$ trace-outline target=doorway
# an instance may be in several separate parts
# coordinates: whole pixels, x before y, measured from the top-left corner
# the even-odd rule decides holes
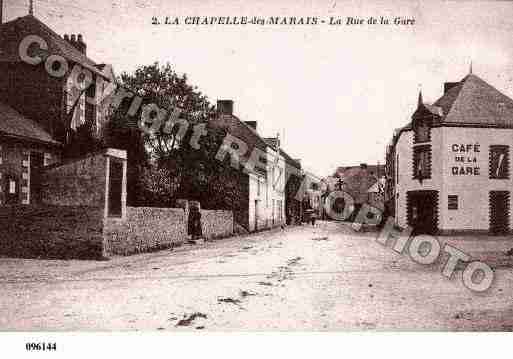
[[[31,152],[30,155],[30,203],[37,205],[41,203],[41,178],[43,170],[44,164],[44,154],[40,152]]]
[[[259,214],[259,200],[255,200],[255,214],[254,219],[255,217],[254,230],[256,231],[258,230]]]
[[[413,234],[436,234],[438,231],[438,191],[424,190],[419,191],[411,191],[407,192],[407,217],[408,225],[413,228]]]
[[[3,178],[5,178],[4,185],[5,199],[5,203],[9,205],[15,205],[20,203],[19,194],[19,182],[16,176],[12,175],[7,175]]]
[[[108,216],[113,217],[122,217],[122,201],[123,179],[123,162],[115,160],[112,158],[110,159],[109,176],[109,185],[108,208]]]
[[[509,233],[510,229],[510,223],[509,218],[510,208],[509,198],[510,196],[508,191],[490,191],[489,195],[490,223],[490,232],[494,234],[505,234]]]

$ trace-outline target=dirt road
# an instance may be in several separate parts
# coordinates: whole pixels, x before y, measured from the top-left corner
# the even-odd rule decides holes
[[[0,258],[0,330],[7,330],[240,330],[511,330],[513,326],[513,291],[511,270],[503,261],[496,270],[496,279],[491,289],[483,294],[477,294],[462,286],[459,271],[451,281],[440,275],[440,265],[426,267],[415,263],[406,255],[398,254],[374,241],[375,233],[355,233],[345,224],[321,222],[315,227],[305,226],[277,230],[198,245],[193,249],[187,247],[128,257],[118,257],[105,262],[28,260]],[[508,238],[447,238],[461,249],[488,256],[499,247],[501,252],[511,246]]]

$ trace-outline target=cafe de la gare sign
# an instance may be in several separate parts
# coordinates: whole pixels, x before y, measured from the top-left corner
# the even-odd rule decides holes
[[[451,156],[454,162],[451,168],[451,174],[455,176],[480,176],[480,169],[478,159],[480,152],[480,144],[476,143],[471,144],[453,144],[450,146],[451,152]]]

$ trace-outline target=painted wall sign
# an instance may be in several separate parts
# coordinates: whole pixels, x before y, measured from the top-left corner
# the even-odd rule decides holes
[[[450,146],[452,154],[454,155],[454,164],[451,168],[451,174],[457,176],[467,175],[468,176],[478,176],[481,174],[479,164],[477,158],[480,151],[480,146],[477,142],[473,144],[453,144]]]

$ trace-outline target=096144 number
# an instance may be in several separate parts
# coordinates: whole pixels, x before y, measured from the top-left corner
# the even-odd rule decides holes
[[[26,343],[26,350],[29,351],[56,351],[57,347],[56,348],[56,343],[44,343],[46,342],[41,343],[29,342],[30,343]]]

